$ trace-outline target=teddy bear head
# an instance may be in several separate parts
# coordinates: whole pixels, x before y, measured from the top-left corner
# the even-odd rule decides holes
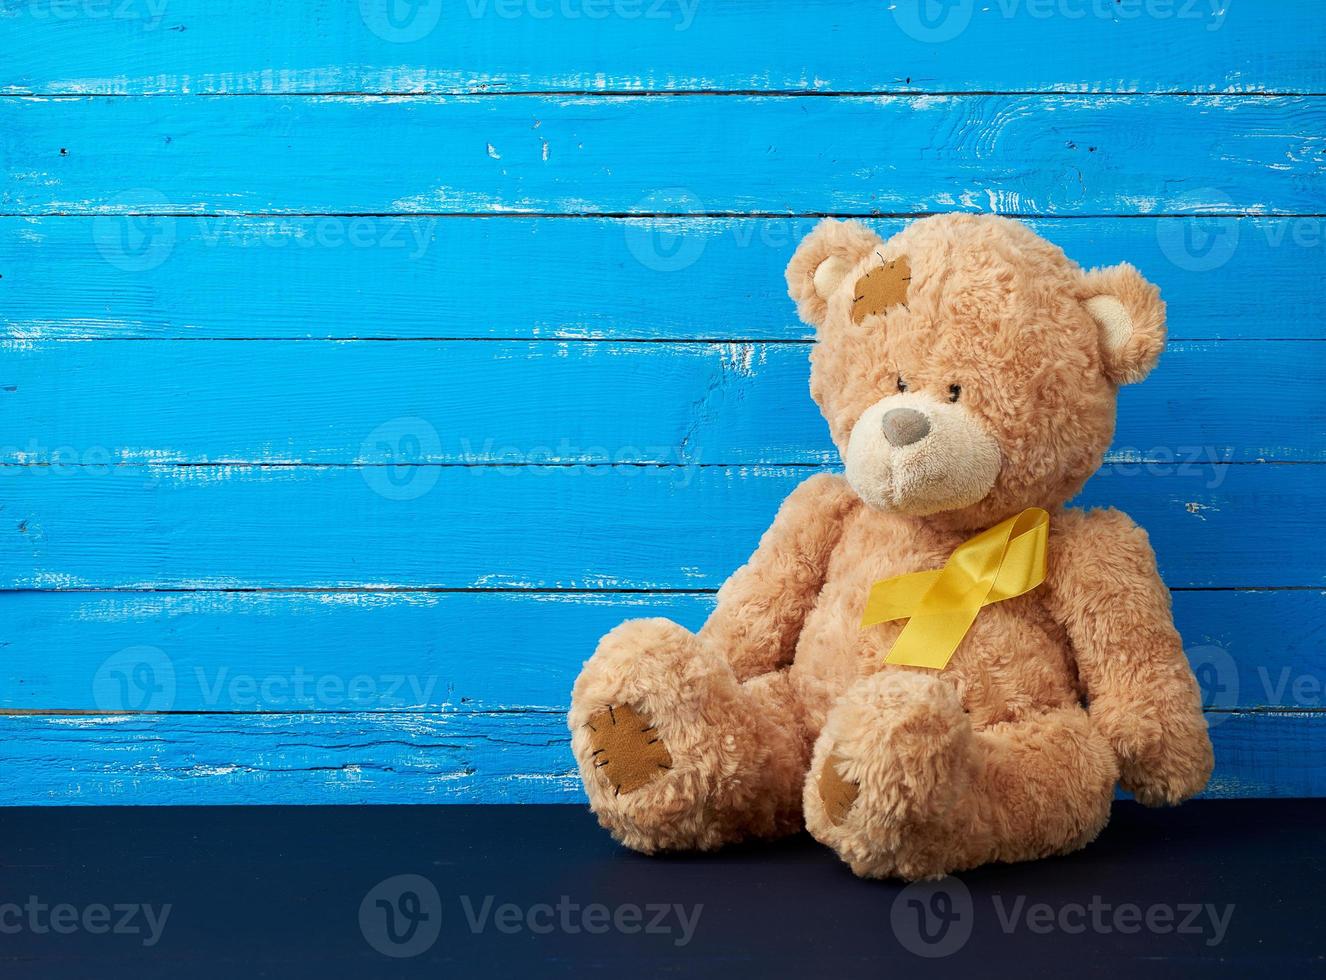
[[[1052,508],[1070,499],[1099,467],[1113,435],[1118,385],[1141,380],[1155,364],[1164,344],[1164,306],[1157,289],[1128,264],[1087,272],[1021,223],[1001,217],[952,214],[919,219],[886,241],[858,222],[825,220],[801,243],[787,269],[787,285],[803,319],[816,328],[817,343],[812,353],[811,391],[842,454],[849,483],[870,506],[965,528],[986,527],[1031,505]]]

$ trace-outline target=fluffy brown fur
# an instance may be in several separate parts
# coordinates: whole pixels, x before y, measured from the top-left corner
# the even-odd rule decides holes
[[[1063,508],[1099,465],[1113,433],[1118,384],[1142,379],[1164,347],[1164,309],[1157,291],[1127,264],[1088,274],[1024,226],[1002,218],[953,215],[919,220],[886,242],[855,222],[824,221],[801,245],[786,271],[790,294],[819,337],[812,356],[811,390],[854,477],[815,475],[791,493],[751,559],[720,591],[716,610],[697,636],[665,620],[630,621],[606,636],[574,685],[569,723],[589,800],[602,825],[635,850],[710,849],[741,839],[777,837],[805,827],[864,876],[921,879],[996,861],[1022,860],[1079,849],[1103,828],[1117,782],[1149,805],[1176,803],[1204,787],[1213,763],[1196,683],[1187,665],[1146,535],[1121,513]],[[963,540],[1031,505],[1052,512],[1047,580],[1028,595],[985,607],[943,672],[883,664],[902,622],[858,628],[871,583],[898,574],[940,567]],[[671,763],[623,793],[608,776],[590,719],[611,706],[628,706],[641,717],[640,743],[661,739]],[[878,415],[892,406],[909,406],[935,420],[939,436],[898,447],[878,436]],[[905,257],[910,275],[904,297],[892,284],[884,302],[857,303],[857,286],[870,272]],[[965,465],[997,446],[998,466],[974,485]]]

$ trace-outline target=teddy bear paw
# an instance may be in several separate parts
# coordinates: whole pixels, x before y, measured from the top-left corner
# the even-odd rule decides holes
[[[592,716],[586,724],[590,731],[589,744],[594,767],[605,777],[617,796],[639,789],[672,768],[672,757],[658,733],[656,726],[629,705],[610,707]]]
[[[820,768],[816,785],[826,818],[835,827],[842,825],[857,800],[860,790],[860,785],[848,779],[841,773],[846,761],[837,755],[831,755]]]
[[[1213,759],[1209,742],[1185,753],[1173,752],[1162,755],[1159,761],[1145,767],[1134,764],[1124,766],[1121,781],[1122,788],[1131,793],[1137,801],[1148,807],[1174,806],[1200,793],[1208,784],[1213,768]]]
[[[684,628],[660,618],[627,622],[604,637],[575,684],[568,720],[572,747],[592,810],[605,828],[628,847],[648,853],[664,850],[712,849],[758,829],[765,804],[769,746],[779,736],[771,724],[759,722],[759,706],[740,684],[727,661]]]
[[[968,770],[964,764],[971,749],[972,727],[951,684],[934,677],[908,672],[885,671],[864,680],[848,691],[831,711],[816,746],[804,794],[805,823],[812,836],[834,849],[859,874],[871,877],[922,877],[936,870],[923,842],[943,839],[944,816],[964,789]]]

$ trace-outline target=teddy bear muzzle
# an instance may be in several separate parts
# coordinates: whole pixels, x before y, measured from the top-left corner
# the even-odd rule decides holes
[[[980,502],[993,488],[1000,469],[1001,454],[997,443],[964,406],[938,401],[924,394],[905,393],[884,398],[867,409],[853,427],[845,454],[846,476],[852,487],[866,503],[878,509],[918,516],[959,509]]]

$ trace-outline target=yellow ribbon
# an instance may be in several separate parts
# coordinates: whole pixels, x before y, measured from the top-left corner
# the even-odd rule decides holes
[[[1049,516],[1044,509],[1030,508],[958,545],[942,569],[905,574],[873,583],[862,617],[861,628],[904,618],[909,619],[886,658],[886,663],[943,670],[983,606],[1025,594],[1040,585],[1045,578]]]

